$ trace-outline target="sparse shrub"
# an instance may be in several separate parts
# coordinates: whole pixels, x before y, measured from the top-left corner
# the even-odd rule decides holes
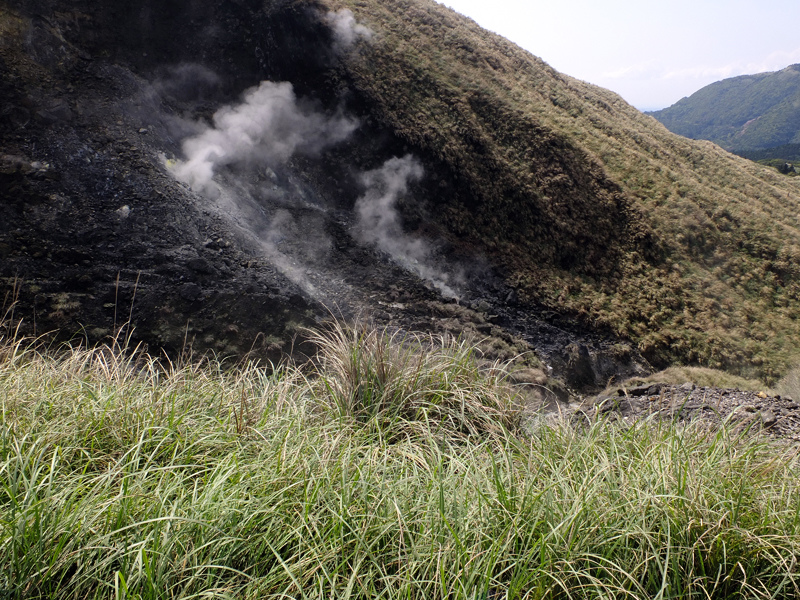
[[[720,370],[702,367],[674,366],[645,377],[638,377],[628,380],[621,385],[612,386],[615,390],[620,387],[637,385],[647,383],[664,383],[672,385],[677,385],[690,382],[703,387],[713,387],[735,389],[750,391],[761,391],[765,389],[764,383],[758,380],[748,379]]]
[[[449,432],[471,435],[499,433],[505,428],[514,429],[519,422],[519,412],[512,389],[504,384],[505,370],[498,364],[488,367],[478,367],[473,344],[448,336],[438,337],[344,325],[338,322],[327,329],[311,333],[310,338],[319,349],[315,370],[311,377],[315,397],[338,416],[352,419],[359,423],[372,425],[393,436],[406,433],[409,428],[420,426],[426,431],[441,428]]]

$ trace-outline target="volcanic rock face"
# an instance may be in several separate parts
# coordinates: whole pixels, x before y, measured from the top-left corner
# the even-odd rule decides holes
[[[7,300],[29,331],[78,333],[93,342],[119,332],[172,353],[187,345],[240,356],[250,350],[273,359],[302,347],[291,345],[296,333],[331,314],[367,317],[388,326],[456,333],[471,332],[484,339],[490,356],[505,358],[534,349],[571,386],[580,390],[607,384],[607,379],[646,372],[648,365],[629,345],[519,300],[483,242],[448,231],[436,214],[441,197],[459,188],[459,175],[382,121],[339,66],[342,55],[361,52],[373,34],[346,11],[331,11],[305,2],[74,2],[22,0],[0,6],[0,148],[0,272]]]

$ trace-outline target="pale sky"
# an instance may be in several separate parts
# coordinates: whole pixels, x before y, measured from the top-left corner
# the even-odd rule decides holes
[[[444,4],[471,18],[484,28],[497,32],[545,61],[560,72],[615,91],[640,110],[653,110],[667,107],[710,83],[733,76],[779,70],[800,61],[800,1],[766,0],[575,0],[568,2],[553,0],[439,0]]]

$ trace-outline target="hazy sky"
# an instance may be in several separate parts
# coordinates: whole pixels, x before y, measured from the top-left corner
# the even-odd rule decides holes
[[[799,1],[761,0],[575,0],[568,2],[552,0],[439,0],[444,4],[473,19],[484,28],[497,32],[544,60],[558,71],[613,90],[642,111],[666,107],[712,82],[737,75],[779,70],[800,61],[800,5]]]

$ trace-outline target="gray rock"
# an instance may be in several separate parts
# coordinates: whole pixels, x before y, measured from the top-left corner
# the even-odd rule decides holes
[[[490,303],[483,299],[479,300],[471,304],[471,308],[476,311],[482,313],[486,313],[492,308]]]
[[[68,122],[72,121],[74,114],[71,110],[66,102],[62,101],[57,101],[49,106],[38,111],[37,110],[36,116],[47,123]]]
[[[776,424],[777,418],[773,412],[768,409],[766,409],[759,412],[763,425],[767,428],[771,427]]]

